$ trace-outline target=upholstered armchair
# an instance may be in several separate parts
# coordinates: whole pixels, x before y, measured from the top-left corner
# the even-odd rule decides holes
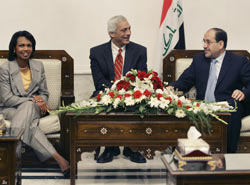
[[[58,109],[62,102],[66,105],[74,102],[74,86],[73,61],[72,57],[62,50],[37,50],[32,58],[37,60],[42,61],[44,65],[48,88],[50,94],[48,103],[51,109],[54,110]],[[67,125],[65,121],[65,117],[62,113],[62,115],[49,115],[41,118],[39,125],[51,142],[56,148],[61,153],[67,158],[69,157],[64,155],[69,152],[63,150],[65,145],[68,145],[68,138]],[[30,151],[32,149],[26,146],[22,148],[23,158],[23,164],[33,164],[39,162]],[[4,50],[0,50],[0,65],[7,61],[8,51]]]
[[[179,78],[179,77],[186,68],[190,65],[195,54],[196,54],[200,52],[204,52],[201,50],[172,50],[166,57],[163,62],[163,80],[167,82],[172,82]],[[247,116],[242,119],[242,125],[239,142],[238,147],[238,152],[245,153],[249,153],[250,151],[250,116]],[[242,50],[231,50],[232,52],[240,55],[244,55],[248,57],[248,59],[250,59],[250,55],[248,51]],[[195,98],[196,94],[196,92],[195,88],[193,88],[185,95],[191,98]]]

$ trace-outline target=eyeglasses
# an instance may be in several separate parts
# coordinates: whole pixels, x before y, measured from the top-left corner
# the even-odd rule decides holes
[[[209,45],[213,43],[217,43],[217,41],[203,40],[202,39],[202,44],[206,44]]]

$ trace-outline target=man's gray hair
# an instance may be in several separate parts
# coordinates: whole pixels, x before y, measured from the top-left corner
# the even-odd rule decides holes
[[[118,16],[115,16],[109,19],[107,23],[108,27],[108,33],[112,32],[116,32],[117,30],[117,24],[123,21],[127,21],[127,20],[124,16],[120,15],[116,15]]]

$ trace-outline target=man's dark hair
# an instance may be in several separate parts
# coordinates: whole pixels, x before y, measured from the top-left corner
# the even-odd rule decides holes
[[[8,59],[10,61],[12,61],[17,58],[16,57],[15,48],[17,44],[17,39],[20,37],[24,37],[32,43],[32,46],[33,50],[31,55],[30,58],[32,58],[35,51],[35,48],[36,42],[32,34],[27,31],[23,30],[25,31],[19,31],[13,34],[13,35],[9,44],[9,48]]]
[[[215,31],[215,38],[216,42],[218,42],[222,40],[224,43],[224,48],[228,47],[227,46],[227,34],[223,29],[217,28],[213,28],[211,29]]]

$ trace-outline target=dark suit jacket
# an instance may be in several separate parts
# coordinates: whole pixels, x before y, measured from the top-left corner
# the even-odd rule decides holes
[[[215,90],[215,95],[216,101],[223,101],[225,100],[232,104],[233,100],[231,96],[234,90],[238,89],[243,91],[246,97],[246,101],[250,99],[250,63],[246,57],[237,55],[227,51],[226,52],[221,68]],[[209,73],[210,63],[211,59],[205,57],[204,53],[200,53],[195,56],[191,65],[187,68],[176,82],[169,84],[180,90],[186,92],[193,86],[195,86],[197,91],[197,99],[203,100],[205,96]]]
[[[92,75],[94,82],[95,87],[96,89],[92,96],[93,97],[97,96],[98,93],[106,87],[110,87],[112,86],[112,82],[111,82],[114,78],[114,65],[112,52],[111,47],[111,41],[95,47],[94,47],[90,49],[90,60]],[[130,43],[126,45],[125,59],[124,64],[123,71],[123,75],[124,75],[129,71],[132,69],[135,69],[147,72],[147,52],[145,47],[135,43],[131,42]],[[105,86],[102,85],[104,84]]]

